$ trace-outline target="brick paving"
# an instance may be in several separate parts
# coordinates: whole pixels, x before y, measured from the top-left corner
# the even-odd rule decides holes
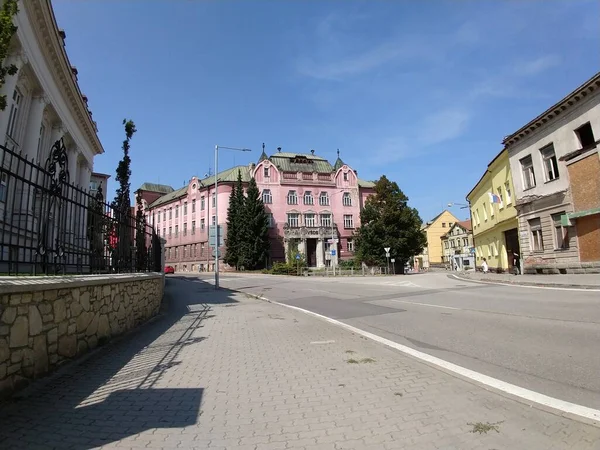
[[[468,383],[366,339],[302,313],[226,291],[216,294],[206,283],[193,279],[168,281],[172,304],[168,314],[137,332],[103,349],[99,353],[30,390],[26,395],[0,407],[0,449],[176,448],[197,449],[482,449],[544,449],[600,449],[600,428],[574,421],[532,408]],[[472,433],[474,422],[499,424],[486,434]]]

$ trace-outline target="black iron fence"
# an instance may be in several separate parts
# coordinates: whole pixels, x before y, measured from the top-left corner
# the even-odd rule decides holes
[[[0,145],[0,275],[37,274],[89,274],[96,273],[161,271],[161,246],[159,237],[151,226],[146,224],[144,216],[136,218],[128,203],[120,210],[106,203],[101,185],[95,193],[90,193],[87,188],[74,185],[70,180],[68,157],[63,141],[59,140],[53,144],[48,159],[42,163],[38,163]]]

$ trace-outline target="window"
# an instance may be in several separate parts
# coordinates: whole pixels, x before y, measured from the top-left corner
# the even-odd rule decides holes
[[[200,245],[201,255],[203,255],[205,251],[205,244],[203,241]]]
[[[192,214],[195,213],[196,209],[196,201],[194,198],[192,201],[192,208],[191,210]]]
[[[178,256],[178,247],[174,247],[174,255],[176,259]]]
[[[456,241],[452,240],[450,242],[450,247],[453,248],[455,247],[455,242]]]
[[[183,257],[185,258],[187,255],[187,246],[184,245],[183,248]]]
[[[213,192],[212,195],[212,208],[214,208],[216,204],[216,193]]]
[[[590,123],[588,122],[576,130],[575,131],[581,145],[581,148],[587,148],[595,146],[595,140],[593,132]]]
[[[314,200],[311,191],[307,191],[304,193],[304,197],[303,200],[305,205],[312,205],[314,204]]]
[[[159,210],[156,214],[157,222],[158,223],[160,223],[160,212]]]
[[[444,242],[444,246],[447,250],[449,248],[449,244],[447,240],[445,241]]]
[[[320,214],[320,222],[322,227],[331,227],[332,225],[331,214],[326,213],[324,214]]]
[[[442,222],[441,226],[442,224],[442,228],[446,228],[446,223],[444,222]]]
[[[187,234],[187,224],[185,221],[183,224],[183,236],[186,236]]]
[[[352,201],[350,193],[346,192],[343,195],[342,200],[343,206],[352,206]]]
[[[262,195],[262,199],[264,204],[272,204],[272,195],[270,190],[268,189],[264,189]]]
[[[4,203],[6,202],[7,194],[8,176],[5,172],[0,172],[0,203]]]
[[[214,227],[216,224],[216,216],[213,215],[211,218],[211,223]]]
[[[270,176],[270,174],[269,167],[264,167],[263,171],[264,175],[265,178],[269,178]]]
[[[354,252],[354,243],[353,239],[347,239],[347,251],[350,252]]]
[[[166,221],[166,210],[163,210],[163,221]]]
[[[172,235],[172,227],[169,227],[169,237],[173,236]]]
[[[344,228],[346,229],[350,229],[354,228],[353,221],[353,216],[351,215],[344,215]]]
[[[487,221],[488,219],[487,208],[487,204],[485,203],[484,202],[483,207],[484,221]]]
[[[295,205],[298,203],[297,192],[292,190],[288,192],[287,199],[287,204],[290,205]]]
[[[506,201],[507,205],[510,205],[512,202],[511,194],[511,190],[509,182],[506,182],[505,185],[506,197]]]
[[[490,215],[493,219],[495,212],[495,204],[492,202],[490,202]]]
[[[542,221],[538,218],[532,219],[528,221],[530,229],[531,239],[531,250],[535,252],[539,252],[543,251],[543,240],[541,222]]]
[[[520,160],[520,165],[521,163],[523,181],[524,189],[530,189],[536,186],[535,176],[532,159],[531,155],[530,155]]]
[[[453,226],[453,222],[449,222],[448,225],[449,229],[450,228]],[[458,230],[455,230],[455,232],[458,232]]]
[[[201,231],[204,231],[205,229],[205,220],[203,217],[200,221],[200,227]]]
[[[479,209],[477,209],[476,212],[476,217],[477,225],[480,225],[480,218]]]
[[[273,228],[275,226],[275,222],[274,217],[272,213],[267,213],[268,222],[268,226],[269,228]]]
[[[178,225],[175,225],[175,237],[178,237],[178,229],[179,229]]]
[[[306,213],[304,216],[304,225],[307,227],[316,227],[316,217],[314,213]]]
[[[186,210],[188,210],[188,206],[187,202],[184,202],[183,209],[183,215],[186,216],[188,211]]]
[[[468,239],[469,238],[463,238],[463,245],[464,247],[468,247],[469,244]]]
[[[196,225],[196,221],[192,221],[191,224],[191,234],[194,235],[195,233]]]
[[[499,209],[502,209],[504,205],[504,200],[502,191],[502,187],[498,187],[497,190],[500,201],[499,205]]]
[[[178,218],[179,216],[179,205],[176,205],[175,210],[175,218]]]
[[[173,219],[172,218],[172,208],[169,208],[169,220]]]
[[[299,214],[297,213],[289,213],[288,212],[287,217],[288,226],[293,228],[297,228],[299,225]]]
[[[327,192],[321,192],[319,198],[319,202],[320,206],[329,206],[329,197]]]
[[[193,247],[193,256],[196,257],[197,255],[197,244],[194,244]]]
[[[565,250],[569,249],[569,227],[563,227],[561,221],[561,216],[565,214],[564,212],[552,215],[552,219],[554,228],[555,242],[555,250]]]
[[[40,131],[38,141],[37,154],[37,158],[39,162],[43,159],[44,139],[46,133],[46,129],[44,124],[43,123],[40,127]]]
[[[200,210],[205,210],[205,196],[201,196],[200,206]]]
[[[552,144],[540,150],[542,156],[545,173],[545,178],[547,182],[555,180],[559,178],[558,164],[554,148]]]
[[[19,90],[15,89],[12,100],[11,107],[9,115],[8,123],[7,134],[12,140],[16,140],[16,135],[18,131],[17,122],[19,118],[19,113],[21,104],[22,96]]]
[[[164,239],[166,236],[166,228],[161,229],[163,230],[162,235]]]
[[[343,179],[344,181],[348,181],[348,174],[349,173],[345,172],[343,174]]]

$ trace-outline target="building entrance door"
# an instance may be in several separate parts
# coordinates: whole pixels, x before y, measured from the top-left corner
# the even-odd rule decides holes
[[[307,239],[307,263],[309,267],[316,267],[317,265],[317,257],[316,253],[317,243],[317,239]]]
[[[517,228],[513,228],[504,232],[506,247],[508,265],[510,273],[515,273],[515,267],[520,271],[520,249],[518,237],[518,232]]]

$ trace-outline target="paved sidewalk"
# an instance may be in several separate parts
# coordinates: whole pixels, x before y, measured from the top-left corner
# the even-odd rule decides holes
[[[279,449],[471,449],[496,450],[600,449],[600,428],[534,409],[453,377],[392,350],[300,312],[226,291],[217,294],[203,281],[191,278],[184,280],[169,279],[167,288],[172,300],[169,314],[50,381],[46,388],[33,389],[28,396],[0,409],[0,449],[94,448]],[[483,434],[472,433],[473,428],[490,424],[496,427]]]
[[[451,274],[468,279],[493,282],[531,286],[559,287],[568,288],[600,289],[600,274],[567,274],[545,275],[515,275],[506,273],[505,274],[476,272],[471,271],[467,272],[447,272]]]

